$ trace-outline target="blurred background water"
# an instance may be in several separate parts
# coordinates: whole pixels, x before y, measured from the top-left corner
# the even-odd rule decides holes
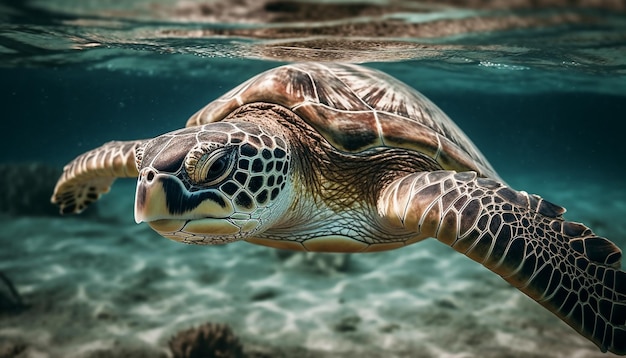
[[[575,2],[554,0],[526,1],[254,1],[250,0],[182,1],[171,0],[95,1],[53,0],[0,1],[0,96],[3,138],[0,142],[4,210],[26,221],[36,206],[48,206],[48,201],[32,201],[18,211],[6,209],[37,189],[29,177],[42,175],[44,167],[59,168],[77,155],[110,140],[148,138],[183,126],[187,118],[202,106],[260,71],[291,61],[337,61],[354,62],[381,69],[427,95],[469,135],[503,177],[516,188],[534,192],[569,208],[569,219],[586,222],[595,230],[626,248],[625,132],[626,92],[626,6],[623,1],[581,0]],[[0,269],[23,281],[35,283],[38,269],[19,266],[17,262],[35,262],[44,251],[19,251],[14,240],[17,235],[28,245],[28,224],[19,221],[15,229],[0,233]],[[132,226],[132,189],[120,190],[125,196],[113,216]],[[39,231],[56,232],[58,221],[36,221]],[[35,162],[41,165],[26,173],[8,166]],[[99,227],[107,238],[129,235]],[[199,255],[183,248],[179,255]],[[55,181],[53,174],[44,174],[50,183]],[[58,255],[58,265],[70,259]],[[13,328],[5,320],[4,334]],[[16,217],[5,217],[8,226]],[[402,252],[386,255],[391,260]],[[30,290],[34,301],[38,290]]]

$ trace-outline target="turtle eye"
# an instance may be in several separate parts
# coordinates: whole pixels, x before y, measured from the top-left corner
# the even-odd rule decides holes
[[[224,180],[230,173],[234,166],[233,151],[226,148],[221,148],[210,152],[201,154],[197,160],[189,160],[186,164],[186,169],[191,180],[196,184],[200,184],[209,186],[214,185]]]

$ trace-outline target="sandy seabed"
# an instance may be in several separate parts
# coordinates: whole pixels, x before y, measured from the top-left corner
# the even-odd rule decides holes
[[[16,312],[0,312],[0,357],[169,357],[168,340],[179,331],[208,322],[227,323],[240,339],[248,356],[266,357],[608,357],[595,346],[539,305],[481,266],[434,240],[428,240],[400,250],[369,254],[341,255],[287,253],[243,242],[220,246],[204,247],[179,244],[160,237],[145,225],[136,225],[132,220],[133,182],[122,182],[101,203],[98,217],[0,217],[0,271],[11,278],[29,308]],[[584,182],[585,190],[564,187],[553,181],[538,182],[532,178],[517,178],[515,188],[532,182],[536,192],[569,209],[567,218],[585,223],[626,249],[626,193],[619,187]]]

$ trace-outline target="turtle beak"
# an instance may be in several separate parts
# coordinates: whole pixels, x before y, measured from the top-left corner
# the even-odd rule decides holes
[[[139,174],[136,191],[135,199],[134,216],[136,223],[148,222],[171,217],[167,205],[166,192],[161,179],[162,174],[157,174],[153,168],[144,168]]]
[[[213,191],[199,191],[191,194],[185,187],[181,180],[171,174],[159,173],[153,168],[148,167],[141,170],[139,174],[136,190],[134,214],[136,223],[147,222],[152,225],[165,219],[186,221],[204,218],[226,218],[234,213],[234,208],[229,200]]]

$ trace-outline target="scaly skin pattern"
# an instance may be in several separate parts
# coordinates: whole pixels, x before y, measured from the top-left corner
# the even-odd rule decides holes
[[[146,141],[140,140],[133,141],[112,141],[81,155],[65,166],[64,171],[55,188],[51,201],[53,203],[59,205],[61,213],[80,213],[90,204],[98,200],[101,195],[108,192],[115,179],[121,177],[137,177],[138,173],[135,162],[135,149]]]
[[[626,353],[626,272],[620,270],[621,252],[611,241],[594,235],[590,229],[581,224],[564,220],[561,215],[565,210],[536,196],[515,191],[494,180],[479,178],[472,172],[435,171],[418,173],[399,179],[384,190],[378,205],[379,213],[396,229],[416,233],[414,242],[431,236],[480,263],[547,308],[602,349],[621,354]]]
[[[291,196],[287,191],[292,188],[286,184],[289,180],[291,158],[285,140],[279,135],[272,134],[258,125],[248,122],[225,122],[183,129],[157,137],[137,149],[137,163],[139,170],[136,199],[135,214],[137,222],[146,221],[162,236],[185,243],[204,244],[222,244],[242,239],[253,235],[262,229],[272,225],[283,212]]]

